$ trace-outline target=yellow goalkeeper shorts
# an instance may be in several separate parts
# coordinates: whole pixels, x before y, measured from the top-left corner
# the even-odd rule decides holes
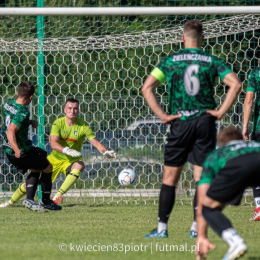
[[[75,162],[82,161],[78,159],[80,158],[74,158],[69,161],[70,160],[64,160],[58,159],[54,157],[50,154],[47,158],[50,163],[50,165],[51,163],[53,168],[52,177],[52,182],[54,182],[60,173],[63,173],[66,177],[66,171],[69,166]]]

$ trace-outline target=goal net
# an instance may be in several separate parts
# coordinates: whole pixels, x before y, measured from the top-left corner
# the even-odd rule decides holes
[[[30,107],[32,118],[38,120],[39,126],[37,133],[31,131],[30,136],[35,144],[44,148],[50,153],[49,135],[52,123],[59,117],[63,116],[64,101],[69,98],[77,98],[80,103],[80,115],[91,127],[100,141],[107,147],[116,150],[118,159],[112,160],[105,159],[86,140],[82,152],[86,168],[73,188],[66,194],[66,198],[100,203],[105,202],[126,203],[157,202],[163,171],[163,151],[166,140],[167,127],[155,118],[141,94],[140,89],[147,76],[162,58],[183,48],[181,37],[183,25],[186,20],[196,18],[203,22],[205,37],[203,45],[204,50],[223,59],[238,75],[245,89],[249,71],[259,63],[259,48],[260,16],[251,14],[237,15],[220,14],[216,15],[143,15],[113,16],[109,15],[56,16],[2,15],[0,25],[0,96],[3,104],[7,99],[15,97],[15,90],[21,81],[29,80],[37,85],[37,96]],[[6,160],[1,146],[0,155],[0,181],[3,197],[8,198],[25,178]],[[186,164],[177,189],[177,198],[181,202],[187,200],[191,202],[195,186],[191,164]],[[225,117],[216,125],[217,129],[227,124],[240,125],[242,121],[242,109],[245,93],[242,91],[237,100]],[[133,168],[138,175],[134,184],[128,187],[119,186],[117,177],[122,168]],[[221,105],[226,95],[226,86],[216,80],[215,97],[217,104]],[[156,95],[163,109],[167,112],[167,87],[163,85],[156,90]],[[62,174],[53,184],[53,192],[59,188],[64,179]],[[252,203],[249,196],[245,196],[245,203]]]

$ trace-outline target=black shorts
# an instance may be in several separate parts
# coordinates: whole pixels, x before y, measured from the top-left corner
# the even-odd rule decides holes
[[[48,167],[49,163],[50,164],[48,160],[47,159],[47,152],[42,149],[38,147],[32,147],[29,151],[25,153],[19,158],[6,154],[8,159],[16,168],[25,172],[29,169],[33,169],[39,171],[41,171]]]
[[[207,196],[214,200],[225,204],[234,205],[239,205],[244,192],[247,187],[260,185],[260,153],[250,153],[238,157],[227,162],[226,166],[220,170],[219,174],[214,179],[207,192]]]
[[[167,144],[165,145],[164,158],[164,165],[176,167],[185,164],[187,161],[191,163],[196,165],[201,166],[209,152],[216,148],[216,123],[215,125],[216,118],[209,114],[205,114],[200,117],[194,120],[184,121],[177,119],[171,122],[171,127],[169,135],[168,133]]]

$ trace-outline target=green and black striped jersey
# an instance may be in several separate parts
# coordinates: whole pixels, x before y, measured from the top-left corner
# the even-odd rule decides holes
[[[216,107],[216,103],[214,97],[215,92],[214,89],[217,77],[223,80],[226,75],[232,72],[221,59],[215,56],[208,54],[199,48],[186,48],[173,55],[168,56],[162,60],[152,72],[151,74],[162,83],[166,80],[167,81],[169,102],[168,108],[170,114],[182,114],[181,120],[191,120],[200,116],[208,110],[215,109]]]
[[[3,126],[4,134],[4,151],[8,154],[14,156],[14,151],[13,151],[11,146],[8,141],[6,134],[6,132],[11,122],[19,127],[19,129],[16,133],[16,141],[19,148],[22,152],[22,153],[26,152],[30,149],[32,145],[32,141],[28,139],[28,132],[30,123],[29,119],[30,115],[29,111],[26,106],[23,105],[16,102],[16,101],[12,99],[3,105],[3,116],[4,122]]]
[[[256,94],[255,104],[252,118],[253,120],[253,125],[252,132],[255,132],[260,133],[260,67],[252,70],[249,75],[247,88],[246,91],[247,92],[255,92]]]

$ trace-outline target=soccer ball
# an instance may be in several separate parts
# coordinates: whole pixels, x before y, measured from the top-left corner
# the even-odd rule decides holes
[[[128,186],[134,183],[134,182],[136,178],[136,172],[135,174],[134,170],[130,169],[124,169],[119,173],[118,177],[119,183],[123,186]]]

